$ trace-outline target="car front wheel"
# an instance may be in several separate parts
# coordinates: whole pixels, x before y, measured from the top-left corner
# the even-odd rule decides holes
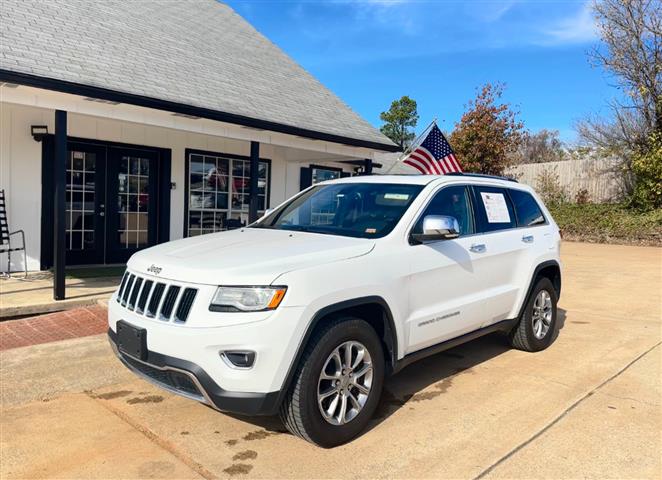
[[[345,317],[333,321],[317,332],[308,344],[297,371],[292,385],[286,396],[280,412],[282,420],[290,432],[323,447],[330,448],[347,442],[359,435],[367,426],[377,406],[383,383],[385,366],[381,343],[374,329],[365,321],[357,318]]]
[[[545,349],[555,340],[557,332],[557,295],[552,282],[547,278],[540,278],[536,283],[533,289],[516,327],[512,330],[510,335],[511,343],[515,348],[526,351],[533,352]]]

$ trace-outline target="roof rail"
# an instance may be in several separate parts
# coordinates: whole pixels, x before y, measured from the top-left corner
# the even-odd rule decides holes
[[[491,179],[495,179],[514,182],[518,184],[518,180],[512,177],[509,177],[493,175],[475,173],[455,172],[450,172],[445,175],[452,176],[466,176],[484,178]]]

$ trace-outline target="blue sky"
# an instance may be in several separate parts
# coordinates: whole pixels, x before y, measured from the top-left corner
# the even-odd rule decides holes
[[[229,0],[229,4],[239,13],[375,126],[380,126],[379,113],[387,109],[393,99],[407,94],[419,102],[419,131],[436,116],[442,129],[451,130],[480,85],[488,81],[501,81],[507,84],[505,99],[517,107],[527,128],[532,131],[547,128],[559,130],[563,140],[575,141],[574,122],[586,114],[606,113],[606,101],[618,94],[602,70],[591,66],[586,54],[597,42],[595,27],[587,1],[501,0],[488,1],[346,0],[312,1],[290,0]]]

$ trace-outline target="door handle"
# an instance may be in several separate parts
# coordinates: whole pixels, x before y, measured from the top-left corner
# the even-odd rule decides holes
[[[471,252],[478,253],[482,253],[486,251],[486,245],[484,244],[472,244],[469,249]]]
[[[534,239],[534,236],[532,235],[524,235],[522,238],[522,242],[527,243],[533,243]]]

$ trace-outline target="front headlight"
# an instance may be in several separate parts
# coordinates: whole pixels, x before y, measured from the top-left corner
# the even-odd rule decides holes
[[[225,312],[274,310],[281,302],[287,289],[286,287],[225,287],[221,286],[217,290],[212,300],[210,307],[210,311]]]

